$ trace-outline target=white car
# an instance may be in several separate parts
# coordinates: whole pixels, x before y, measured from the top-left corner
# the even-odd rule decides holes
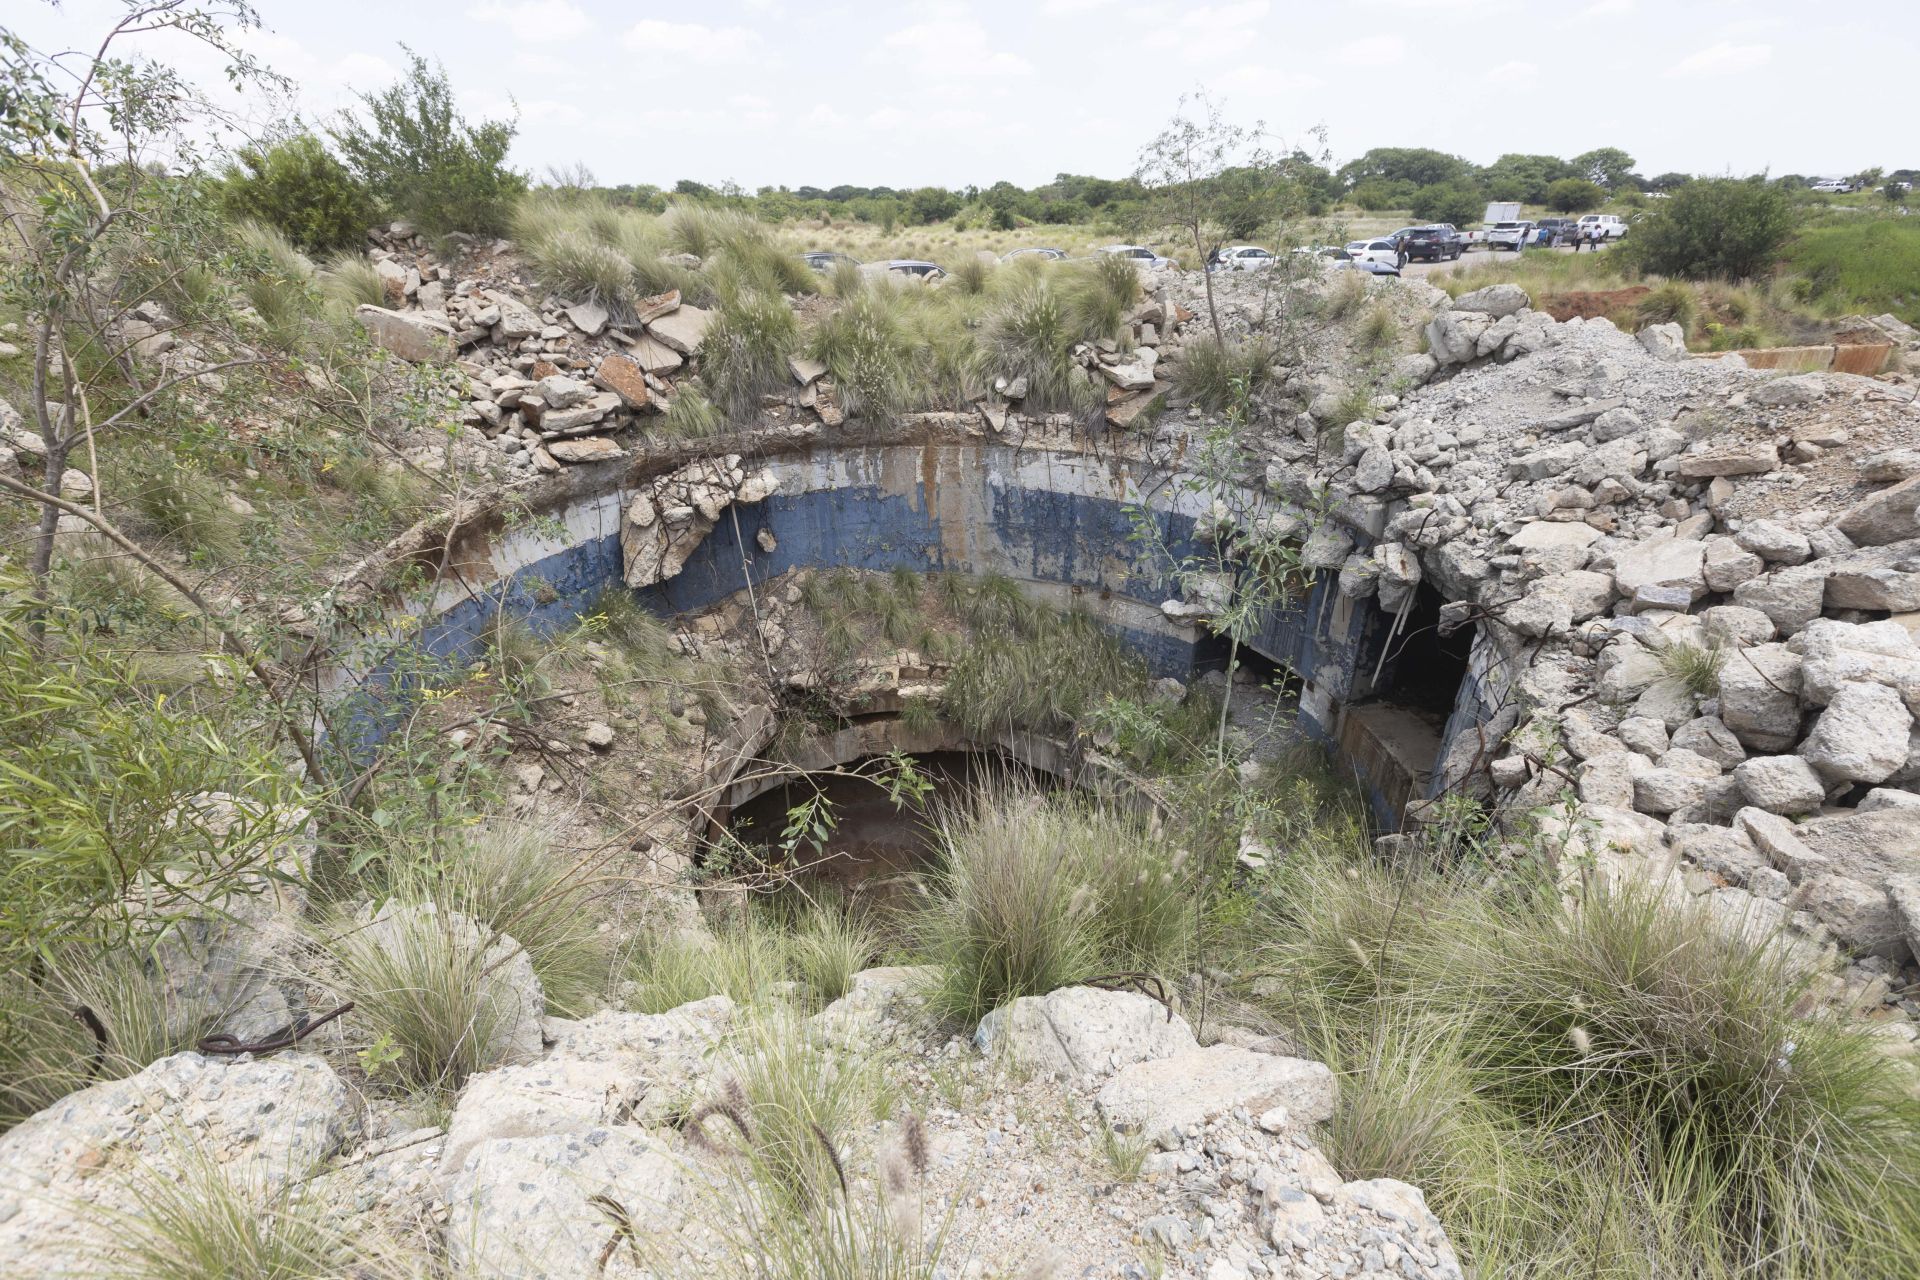
[[[1389,239],[1375,239],[1351,242],[1345,246],[1346,253],[1355,261],[1372,262],[1398,268],[1401,260],[1399,247]]]
[[[1494,222],[1485,233],[1485,241],[1490,249],[1497,250],[1503,248],[1518,252],[1532,239],[1536,225],[1531,221],[1520,220]]]
[[[1135,245],[1116,244],[1101,247],[1095,251],[1103,255],[1124,257],[1133,260],[1138,267],[1154,270],[1163,270],[1178,267],[1176,261],[1159,255],[1149,248]]]
[[[1219,270],[1242,271],[1260,270],[1271,266],[1275,260],[1274,255],[1266,249],[1255,246],[1234,246],[1221,249],[1217,265]]]
[[[1822,193],[1849,193],[1852,189],[1851,184],[1843,179],[1829,179],[1816,182],[1810,187],[1812,191]]]
[[[1581,217],[1578,223],[1578,230],[1581,236],[1588,236],[1597,227],[1605,239],[1616,240],[1624,237],[1627,233],[1628,225],[1619,215],[1589,214]]]

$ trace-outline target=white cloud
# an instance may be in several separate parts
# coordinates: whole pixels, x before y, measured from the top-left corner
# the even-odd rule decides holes
[[[1487,82],[1509,88],[1525,87],[1534,84],[1538,80],[1539,68],[1535,63],[1515,60],[1503,63],[1491,69],[1483,79]]]
[[[648,19],[634,24],[623,35],[623,44],[631,51],[648,54],[669,54],[685,60],[712,64],[735,61],[757,48],[760,38],[753,30],[738,26],[712,27],[696,23],[682,23]]]
[[[477,22],[504,25],[516,40],[528,43],[558,42],[582,37],[591,29],[593,24],[585,12],[568,0],[488,0],[467,10],[467,17]]]
[[[1053,16],[1075,16],[1092,12],[1111,6],[1116,0],[1045,0],[1039,9],[1043,14]]]
[[[1406,41],[1397,35],[1368,36],[1343,45],[1334,53],[1333,60],[1343,65],[1358,67],[1373,67],[1393,65],[1405,60],[1407,53]]]
[[[1636,0],[1596,0],[1583,8],[1578,16],[1581,19],[1624,15],[1632,12],[1636,7]]]
[[[995,47],[984,26],[969,19],[938,18],[896,30],[883,37],[875,57],[880,62],[904,61],[914,64],[915,73],[932,78],[970,78],[1026,75],[1034,69],[1030,61],[1020,55]]]
[[[1310,74],[1285,72],[1258,65],[1244,65],[1208,76],[1207,88],[1227,92],[1284,92],[1315,89],[1325,83],[1321,78]]]
[[[1772,46],[1764,44],[1736,45],[1723,41],[1698,51],[1670,67],[1666,74],[1671,77],[1706,76],[1736,73],[1756,69],[1770,62],[1773,51]]]

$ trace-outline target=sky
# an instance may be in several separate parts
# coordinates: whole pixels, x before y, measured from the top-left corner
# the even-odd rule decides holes
[[[1603,145],[1627,149],[1647,177],[1663,172],[1840,175],[1870,167],[1920,167],[1914,86],[1920,74],[1920,0],[1472,0],[1223,0],[1200,4],[1106,0],[708,0],[701,3],[599,0],[256,0],[265,29],[245,35],[245,45],[298,84],[296,110],[318,122],[398,75],[405,45],[442,62],[470,120],[519,113],[512,163],[534,175],[583,162],[601,183],[785,185],[1038,185],[1062,171],[1116,177],[1133,172],[1140,149],[1195,90],[1205,90],[1232,118],[1293,144],[1321,125],[1337,164],[1375,146],[1428,146],[1485,163],[1508,151],[1572,155]],[[0,20],[41,49],[92,47],[123,9],[118,0],[6,0]],[[145,44],[232,102],[219,66],[175,32]],[[283,114],[284,107],[247,103],[248,119]]]

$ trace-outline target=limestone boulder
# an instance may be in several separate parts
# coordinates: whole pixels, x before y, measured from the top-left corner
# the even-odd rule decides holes
[[[1501,283],[1484,287],[1461,296],[1453,301],[1451,309],[1455,312],[1480,314],[1496,319],[1513,315],[1531,306],[1531,299],[1522,287],[1510,283]]]
[[[1748,750],[1772,753],[1792,747],[1799,739],[1800,709],[1799,697],[1802,659],[1783,644],[1769,643],[1730,652],[1720,666],[1718,696],[1721,719]]]
[[[447,1220],[442,1234],[451,1273],[474,1280],[530,1280],[602,1274],[600,1255],[615,1228],[594,1200],[611,1198],[633,1222],[661,1228],[680,1191],[676,1157],[660,1138],[632,1126],[607,1126],[576,1133],[493,1139],[474,1146],[446,1183]]]
[[[1615,556],[1614,575],[1616,589],[1623,595],[1631,596],[1643,585],[1679,586],[1687,589],[1695,599],[1706,593],[1707,587],[1704,570],[1705,545],[1697,541],[1668,538],[1650,540],[1633,545]]]
[[[1820,806],[1825,797],[1825,784],[1808,760],[1798,756],[1764,756],[1747,760],[1734,767],[1733,774],[1747,803],[1775,814],[1794,815],[1811,812]]]
[[[355,311],[356,318],[374,343],[402,359],[414,363],[438,362],[451,358],[454,349],[452,328],[445,320],[422,312],[402,312],[362,303]]]
[[[979,1025],[974,1038],[982,1054],[1004,1058],[1020,1069],[1083,1082],[1103,1079],[1131,1064],[1194,1052],[1199,1047],[1187,1022],[1158,1001],[1139,993],[1070,986],[1041,997],[1022,997],[988,1014]]]
[[[1827,780],[1877,783],[1886,779],[1906,763],[1909,735],[1914,720],[1898,693],[1882,684],[1847,682],[1835,689],[1798,751]]]
[[[313,1171],[357,1134],[359,1109],[349,1088],[320,1057],[295,1052],[262,1059],[213,1057],[183,1052],[160,1060],[133,1074],[76,1091],[0,1136],[0,1271],[21,1277],[94,1274],[114,1219],[140,1213],[143,1188],[183,1174],[194,1162],[213,1157],[237,1182],[269,1193]]]

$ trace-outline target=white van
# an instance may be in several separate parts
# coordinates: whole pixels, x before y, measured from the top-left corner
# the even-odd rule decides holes
[[[1581,217],[1578,223],[1578,229],[1581,236],[1586,237],[1597,227],[1604,239],[1615,240],[1625,237],[1628,229],[1627,223],[1618,215],[1596,214],[1588,214]]]

